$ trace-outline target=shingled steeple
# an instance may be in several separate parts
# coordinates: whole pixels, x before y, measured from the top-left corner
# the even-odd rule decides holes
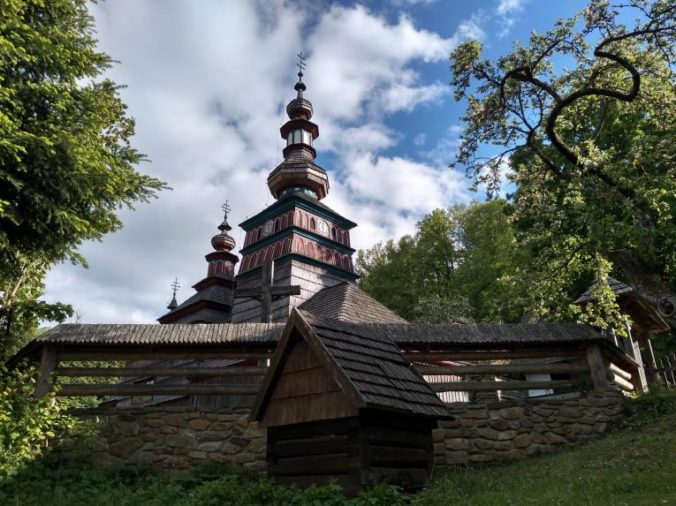
[[[218,227],[219,233],[213,236],[211,240],[212,251],[205,256],[208,264],[206,277],[194,285],[195,294],[180,304],[176,303],[175,294],[169,307],[170,311],[157,320],[161,323],[221,323],[230,321],[235,283],[234,279],[235,266],[240,259],[230,251],[236,247],[236,242],[229,232],[232,228],[228,222],[229,206],[227,202],[223,205],[224,219]]]
[[[287,120],[279,131],[286,144],[283,150],[283,161],[269,173],[267,184],[276,202],[239,225],[246,231],[239,274],[236,279],[238,288],[245,294],[262,286],[262,267],[269,262],[274,262],[274,286],[301,286],[301,294],[278,298],[273,304],[273,321],[286,321],[292,309],[321,289],[346,281],[354,281],[357,277],[354,273],[352,259],[353,250],[350,245],[350,231],[356,224],[340,215],[321,202],[329,193],[329,178],[326,170],[315,161],[317,156],[314,144],[319,135],[319,127],[311,121],[314,113],[313,104],[304,96],[308,86],[303,82],[305,63],[301,52],[300,56],[298,78],[294,88],[296,95],[286,106]],[[261,322],[261,302],[243,297],[237,299],[233,308],[233,322]]]
[[[289,119],[280,129],[281,136],[287,143],[283,151],[284,161],[271,172],[268,178],[268,186],[273,196],[278,199],[293,193],[303,193],[319,200],[327,195],[329,188],[329,181],[326,171],[315,162],[316,154],[313,144],[319,135],[318,125],[310,121],[314,112],[312,103],[303,97],[303,93],[307,89],[306,84],[302,81],[304,64],[301,56],[301,62],[298,74],[298,81],[293,88],[297,91],[297,97],[290,101],[285,109]]]

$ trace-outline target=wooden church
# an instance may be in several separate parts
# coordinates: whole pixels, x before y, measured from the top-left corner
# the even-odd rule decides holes
[[[432,430],[440,419],[449,417],[445,406],[390,338],[362,325],[355,334],[355,327],[337,320],[319,318],[303,310],[295,309],[278,344],[270,367],[250,416],[267,428],[267,451],[268,473],[281,481],[302,486],[334,480],[350,494],[354,494],[377,483],[386,482],[408,489],[420,489],[427,483],[432,469]]]
[[[268,472],[280,480],[303,486],[335,480],[352,494],[375,483],[388,482],[412,490],[426,485],[432,466],[432,428],[449,414],[436,392],[495,391],[495,385],[488,382],[459,382],[457,375],[486,370],[484,365],[461,367],[457,360],[497,360],[548,357],[554,352],[576,357],[592,346],[594,364],[602,363],[600,347],[617,357],[615,346],[598,333],[583,325],[412,325],[357,288],[349,232],[356,225],[321,202],[330,189],[327,172],[315,162],[318,126],[311,122],[314,107],[303,95],[302,67],[295,88],[297,95],[285,108],[289,118],[279,132],[286,142],[281,163],[270,172],[267,183],[275,202],[240,225],[246,233],[240,259],[231,251],[236,247],[226,215],[211,243],[206,277],[193,286],[196,293],[180,304],[174,298],[159,325],[59,325],[28,344],[12,360],[15,365],[25,358],[41,363],[37,394],[46,395],[55,376],[113,376],[123,378],[122,383],[62,384],[59,395],[94,395],[104,399],[108,406],[167,405],[200,408],[252,408],[250,417],[266,427]],[[75,368],[61,365],[72,360],[109,360],[126,362],[125,367]],[[536,389],[530,381],[503,381],[499,389]],[[533,364],[500,364],[489,371],[533,369]],[[442,382],[427,382],[401,352],[425,370]],[[605,369],[599,366],[593,379],[600,390],[607,382]],[[550,370],[573,367],[567,364],[548,365]],[[592,367],[576,363],[576,372]]]

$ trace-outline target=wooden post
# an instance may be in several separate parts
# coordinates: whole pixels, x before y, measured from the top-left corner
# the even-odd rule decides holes
[[[42,350],[37,383],[35,393],[36,397],[42,397],[48,394],[51,388],[51,383],[50,378],[58,363],[58,359],[56,351],[52,346],[45,345]]]
[[[298,295],[302,292],[300,285],[286,286],[274,286],[274,277],[273,273],[274,265],[274,261],[267,261],[262,267],[262,284],[261,288],[246,288],[236,289],[234,293],[234,298],[251,298],[260,300],[261,304],[261,322],[269,324],[272,320],[272,301],[277,298],[285,296]]]
[[[670,356],[666,356],[665,359],[666,365],[668,369],[668,376],[670,379],[672,388],[676,387],[676,356],[673,362],[672,361],[669,357]]]
[[[663,382],[665,387],[669,388],[669,382],[668,375],[666,367],[666,362],[664,358],[660,358],[659,363],[658,371],[658,375]]]
[[[590,375],[595,392],[602,392],[608,389],[609,384],[606,366],[598,343],[587,347],[586,357],[589,367]]]
[[[264,264],[262,274],[261,301],[261,322],[268,323],[272,321],[272,304],[271,287],[273,279],[273,265],[272,261],[269,261]]]

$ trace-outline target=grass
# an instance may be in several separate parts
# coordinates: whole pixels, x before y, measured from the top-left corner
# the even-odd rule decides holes
[[[478,469],[454,469],[435,481],[431,487],[417,496],[414,503],[418,505],[470,505],[474,506],[539,505],[583,506],[587,505],[640,506],[676,505],[676,391],[658,391],[635,402],[634,414],[621,429],[604,438],[574,449],[509,464]]]
[[[455,468],[438,477],[430,487],[412,498],[413,504],[419,506],[557,505],[676,506],[676,391],[658,391],[635,401],[634,414],[621,428],[604,438],[575,449],[505,465],[469,469]],[[400,506],[404,500],[389,487],[380,487],[355,499],[345,499],[337,486],[320,487],[307,491],[284,488],[263,477],[241,472],[228,472],[215,468],[183,473],[161,474],[138,468],[101,471],[74,465],[64,466],[54,462],[45,461],[26,468],[12,477],[0,479],[0,504],[22,506],[42,505],[59,506],[190,506],[229,505]]]

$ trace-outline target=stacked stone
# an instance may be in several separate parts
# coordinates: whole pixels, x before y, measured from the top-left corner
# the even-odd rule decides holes
[[[449,406],[453,419],[439,423],[439,427],[433,434],[436,466],[468,464],[522,459],[537,454],[550,452],[566,445],[575,445],[593,438],[607,431],[608,427],[624,416],[625,397],[618,391],[610,390],[601,394],[590,394],[577,399],[561,400],[534,400],[519,402],[497,402],[478,404],[457,403]]]
[[[83,447],[76,447],[69,443],[62,444],[60,450],[63,457],[80,459],[85,455],[94,466],[112,466],[126,464],[146,465],[166,469],[186,469],[198,467],[211,463],[219,463],[230,466],[241,466],[248,469],[261,470],[265,468],[266,443],[264,430],[258,427],[257,423],[248,421],[249,409],[222,409],[217,411],[191,410],[167,407],[163,408],[136,408],[121,410],[96,410],[101,427],[95,438]]]

